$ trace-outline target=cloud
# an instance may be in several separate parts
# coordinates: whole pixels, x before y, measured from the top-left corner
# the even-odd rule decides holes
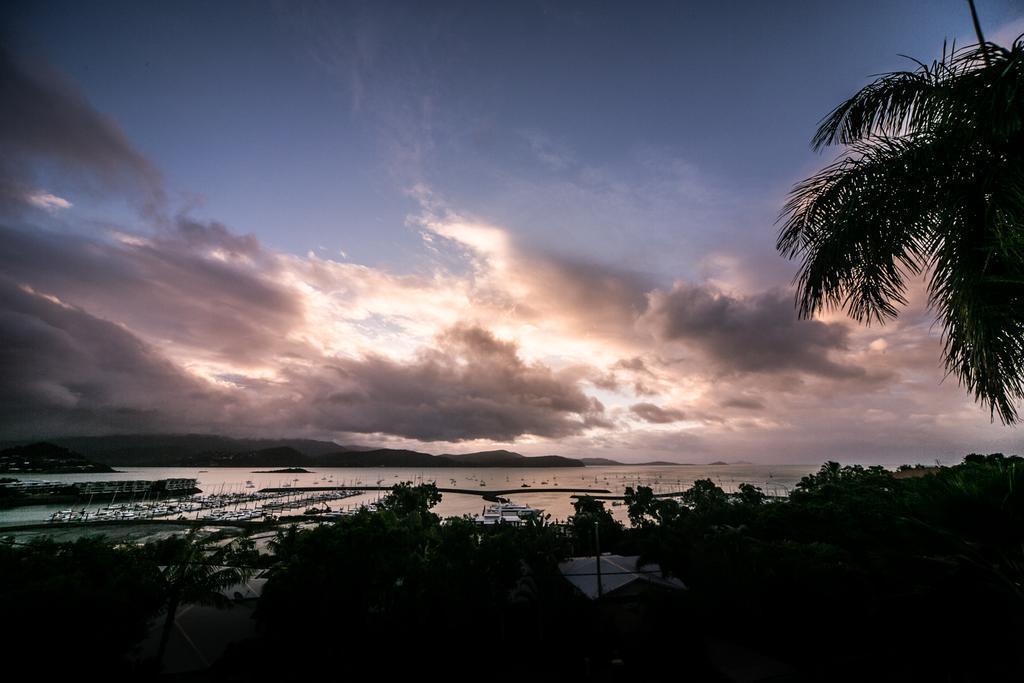
[[[591,427],[606,426],[603,404],[585,395],[572,374],[556,372],[541,364],[525,362],[519,357],[515,343],[500,340],[488,331],[476,326],[457,326],[440,334],[434,346],[421,349],[411,362],[397,362],[377,355],[330,363],[330,373],[293,379],[313,385],[306,395],[311,423],[321,429],[362,433],[382,433],[420,440],[455,442],[470,439],[512,440],[525,435],[557,438],[582,432]]]
[[[228,421],[233,398],[180,370],[150,346],[122,328],[54,298],[0,278],[0,335],[5,341],[0,347],[0,430],[8,439],[58,433],[107,433],[113,431],[155,431],[181,428],[188,424],[193,430]]]
[[[672,289],[650,289],[612,268],[602,289],[602,268],[521,249],[509,235],[493,233],[460,256],[474,267],[407,275],[311,255],[302,257],[276,252],[222,225],[181,217],[149,235],[120,232],[99,238],[33,229],[0,228],[4,278],[27,288],[15,290],[60,323],[34,322],[9,297],[3,300],[4,336],[17,340],[5,361],[12,379],[0,425],[40,435],[81,431],[186,430],[360,438],[412,447],[418,444],[514,444],[524,452],[604,453],[621,457],[651,453],[679,459],[755,457],[814,459],[824,448],[853,455],[855,444],[871,453],[907,452],[909,440],[928,438],[950,450],[960,434],[983,434],[986,421],[955,385],[938,386],[939,339],[929,336],[929,317],[912,311],[884,329],[861,330],[839,322],[797,321],[784,293],[732,296],[707,285],[677,283]],[[124,362],[96,361],[108,347]],[[874,434],[858,434],[855,424],[871,424]],[[557,283],[565,291],[548,293],[545,283]],[[504,260],[504,271],[492,263],[492,252]],[[633,404],[634,396],[659,397]]]
[[[4,273],[13,280],[44,292],[57,292],[62,299],[100,317],[130,323],[132,330],[168,345],[187,348],[191,357],[227,360],[236,364],[257,363],[269,353],[281,353],[293,345],[281,334],[297,326],[303,317],[302,303],[276,280],[273,259],[261,253],[255,239],[231,235],[221,225],[206,226],[182,219],[176,229],[168,229],[151,238],[119,234],[109,241],[60,233],[0,226],[0,250],[5,254]]]
[[[463,216],[447,208],[443,202],[421,186],[415,194],[425,212],[415,220],[425,230],[432,249],[439,250],[451,244],[458,257],[472,263],[472,287],[476,303],[494,306],[514,314],[519,321],[557,331],[561,340],[589,338],[603,343],[606,351],[612,349],[611,345],[633,336],[634,323],[647,306],[647,294],[657,283],[645,274],[610,265],[531,248],[524,245],[505,229]]]
[[[0,99],[4,104],[0,109],[0,208],[13,209],[31,202],[30,198],[40,196],[40,191],[34,187],[35,179],[42,171],[57,172],[61,184],[79,191],[98,193],[114,192],[140,201],[146,208],[154,209],[164,201],[161,174],[128,140],[123,132],[113,121],[96,111],[78,90],[41,65],[25,65],[0,47]]]
[[[143,211],[137,225],[101,231],[78,216],[78,191],[122,198],[147,210],[162,204],[161,176],[111,120],[94,110],[76,90],[37,68],[25,69],[3,54],[0,58],[0,90],[6,105],[0,115],[0,208],[14,209],[0,225],[0,429],[6,437],[125,431],[218,431],[235,434],[358,435],[389,443],[508,444],[527,451],[646,457],[652,450],[677,458],[737,456],[803,460],[848,455],[855,460],[913,451],[922,440],[949,451],[970,436],[973,449],[992,433],[986,417],[953,382],[941,386],[940,343],[921,300],[890,327],[865,331],[842,319],[799,321],[789,295],[744,275],[762,267],[751,257],[723,249],[697,274],[679,266],[681,253],[708,246],[679,240],[679,218],[720,226],[729,199],[686,164],[653,152],[639,155],[639,181],[568,159],[549,190],[528,183],[515,186],[537,229],[564,235],[570,250],[540,243],[498,221],[457,211],[421,184],[411,192],[423,211],[408,221],[424,235],[424,266],[412,273],[275,251],[241,230],[181,213]],[[379,96],[364,78],[354,108],[369,111]],[[592,256],[608,249],[644,257],[607,262]],[[540,137],[534,151],[543,156],[553,150]]]
[[[733,397],[722,401],[720,405],[726,408],[736,408],[746,410],[765,410],[765,405],[761,400],[749,397]]]
[[[651,279],[641,274],[612,266],[534,252],[525,252],[519,257],[525,268],[519,271],[519,277],[533,295],[547,305],[538,308],[546,315],[570,316],[577,327],[591,334],[621,336],[629,333],[636,319],[647,308],[646,294],[655,285]]]
[[[630,412],[646,422],[656,424],[666,424],[681,421],[685,419],[685,413],[679,410],[667,408],[663,408],[651,403],[642,402],[635,404],[630,407]]]
[[[562,171],[576,163],[575,155],[566,145],[558,143],[542,131],[534,130],[525,130],[520,133],[534,155],[539,162],[550,169],[556,171]]]
[[[837,322],[795,321],[789,301],[777,291],[744,298],[692,283],[651,292],[638,312],[634,296],[610,307],[624,324],[617,333],[607,311],[595,314],[603,294],[544,297],[540,284],[561,261],[542,254],[540,269],[509,239],[506,281],[477,250],[464,256],[482,267],[403,276],[356,264],[277,253],[225,226],[182,219],[148,236],[124,233],[92,238],[34,229],[0,228],[5,289],[0,301],[1,333],[10,341],[3,362],[5,400],[0,405],[0,428],[7,434],[41,435],[75,432],[211,430],[239,434],[369,437],[374,443],[508,445],[527,452],[604,453],[622,458],[660,456],[685,460],[730,457],[812,460],[820,456],[914,452],[910,444],[923,439],[950,452],[965,434],[984,435],[989,423],[954,384],[938,385],[939,340],[929,335],[929,317],[911,312],[884,329],[860,330]],[[599,267],[567,268],[556,278],[600,279]],[[658,396],[657,401],[632,403],[636,395]]]
[[[837,379],[866,377],[863,367],[836,361],[831,356],[847,349],[849,330],[845,324],[797,319],[791,299],[780,292],[772,291],[749,297],[734,297],[710,287],[680,282],[668,291],[654,291],[649,296],[650,306],[643,318],[657,337],[668,342],[685,342],[710,359],[724,372],[773,373],[784,371],[798,371]]]
[[[399,361],[375,354],[352,358],[305,356],[300,362],[279,364],[274,378],[264,380],[244,375],[223,375],[213,381],[192,375],[124,328],[91,315],[53,295],[3,280],[0,290],[0,330],[6,342],[0,357],[0,392],[0,430],[9,437],[67,433],[212,429],[237,433],[294,432],[380,434],[419,440],[455,442],[471,439],[513,440],[524,435],[557,438],[608,425],[602,404],[581,391],[578,375],[522,360],[514,343],[499,339],[483,328],[463,324],[446,330],[409,360]]]
[[[631,383],[632,391],[635,396],[653,396],[659,392],[653,387],[660,384],[658,375],[652,371],[640,356],[620,359],[609,366],[606,372],[597,375],[589,380],[597,387],[611,391],[621,391]]]
[[[68,200],[49,193],[40,191],[30,194],[26,197],[26,201],[35,207],[49,211],[71,208],[72,204]]]

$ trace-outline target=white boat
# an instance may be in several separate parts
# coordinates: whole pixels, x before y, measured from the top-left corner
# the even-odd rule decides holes
[[[515,525],[520,525],[530,518],[542,514],[544,510],[532,508],[528,506],[509,502],[492,505],[484,509],[480,515],[476,515],[474,519],[478,524],[487,525],[492,525],[500,523]]]

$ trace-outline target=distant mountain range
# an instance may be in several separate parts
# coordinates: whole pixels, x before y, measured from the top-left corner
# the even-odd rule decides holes
[[[570,458],[556,455],[528,456],[506,450],[495,450],[458,454],[447,453],[438,455],[404,449],[377,448],[358,445],[340,445],[334,442],[308,439],[270,439],[236,438],[219,435],[182,434],[178,435],[121,435],[54,438],[33,446],[49,446],[52,456],[83,459],[87,462],[118,466],[243,467],[275,468],[288,467],[398,467],[422,468],[443,467],[524,467],[651,466],[695,465],[670,461],[624,462],[600,457]],[[29,442],[0,442],[0,448],[27,448]],[[111,471],[74,469],[84,465],[68,461],[69,471]],[[710,465],[723,465],[731,463],[714,462]],[[744,461],[730,464],[751,464]]]
[[[298,439],[238,439],[224,436],[187,434],[183,435],[125,435],[90,437],[73,437],[50,439],[49,447],[73,451],[74,455],[117,466],[248,467],[406,467],[421,468],[444,467],[585,467],[582,460],[553,455],[530,457],[504,450],[436,455],[403,449],[370,448],[362,446],[343,446],[333,442]],[[22,448],[24,444],[0,444]]]
[[[584,463],[580,460],[558,456],[545,456],[529,457],[513,452],[501,450],[456,454],[432,455],[416,451],[395,449],[375,449],[359,451],[346,451],[329,454],[317,459],[314,464],[322,466],[347,467],[471,467],[479,468],[494,467],[583,467]]]

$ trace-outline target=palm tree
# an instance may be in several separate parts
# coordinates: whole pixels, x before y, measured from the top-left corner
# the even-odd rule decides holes
[[[224,566],[233,550],[232,543],[217,545],[224,538],[216,534],[198,537],[198,528],[194,528],[184,537],[175,536],[162,543],[159,553],[169,561],[162,573],[165,607],[165,617],[157,657],[157,662],[162,662],[169,639],[175,624],[178,610],[182,605],[196,604],[224,609],[232,606],[232,601],[222,593],[223,589],[245,581],[251,576],[252,570],[242,567]]]
[[[896,316],[898,306],[904,305],[908,278],[927,274],[930,307],[942,324],[944,366],[967,390],[1005,424],[1017,422],[1017,404],[1024,396],[1024,35],[1008,48],[985,42],[978,28],[979,43],[964,49],[952,48],[931,64],[916,62],[917,69],[884,74],[824,117],[812,141],[815,149],[838,144],[847,146],[842,157],[793,189],[782,212],[777,248],[786,257],[803,260],[797,278],[797,305],[802,318],[825,310],[844,309],[860,323],[883,323]]]

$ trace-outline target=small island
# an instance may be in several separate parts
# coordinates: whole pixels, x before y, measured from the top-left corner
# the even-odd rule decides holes
[[[253,471],[252,473],[262,474],[267,473],[311,473],[311,471],[301,467],[289,467],[286,468],[271,470]]]

